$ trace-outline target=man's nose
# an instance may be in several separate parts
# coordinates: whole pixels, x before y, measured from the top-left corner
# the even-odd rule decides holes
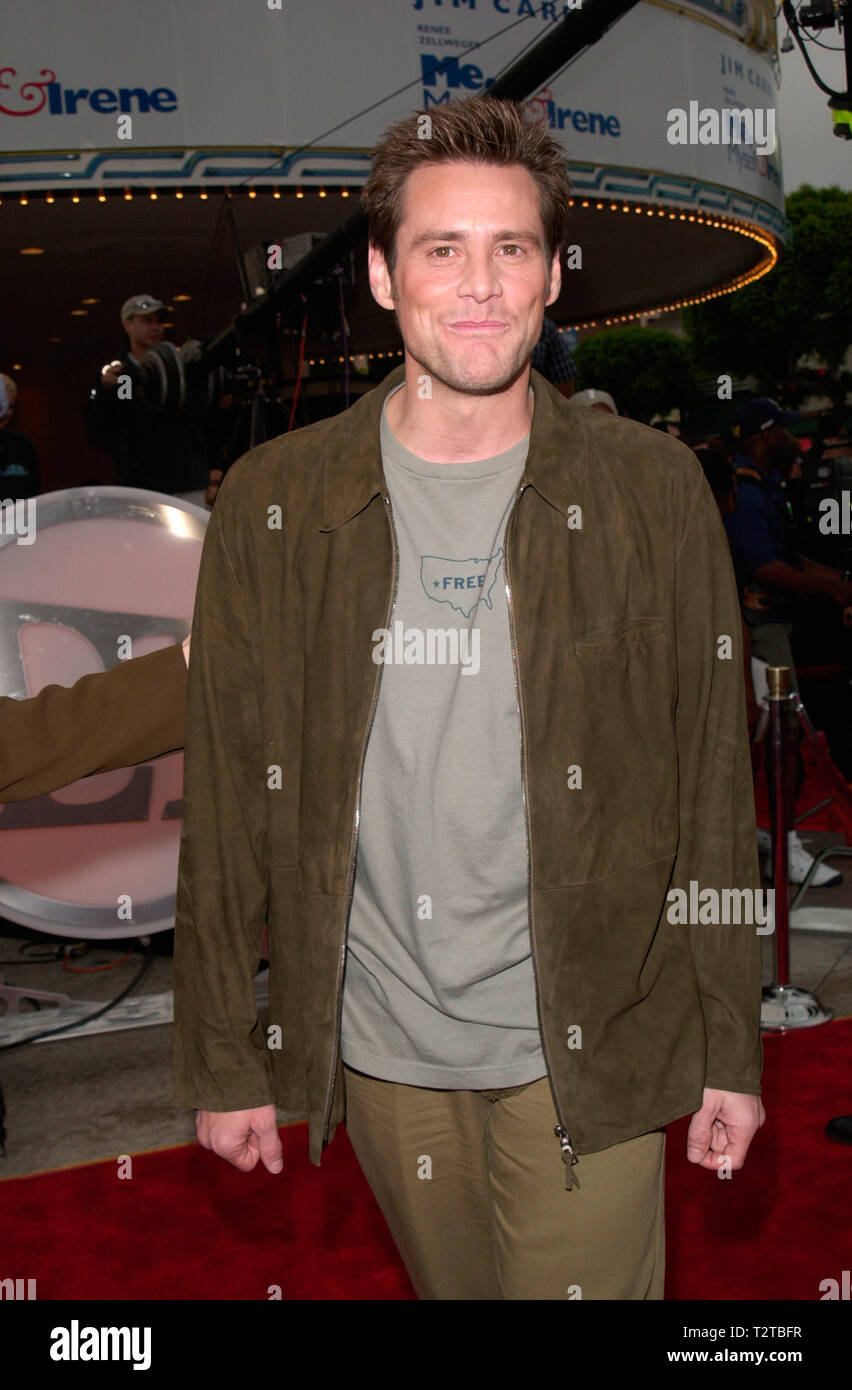
[[[476,299],[489,297],[493,294],[501,292],[498,269],[490,251],[472,251],[468,255],[458,286],[458,293],[471,295]]]

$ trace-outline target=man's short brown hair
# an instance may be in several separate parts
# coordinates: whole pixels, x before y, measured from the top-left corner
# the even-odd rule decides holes
[[[361,204],[370,221],[370,240],[383,254],[390,273],[395,269],[397,232],[403,215],[404,184],[409,174],[424,165],[461,161],[490,165],[521,164],[538,185],[548,261],[557,250],[561,253],[568,236],[570,182],[565,166],[565,151],[539,119],[526,119],[520,103],[484,93],[416,112],[391,126],[374,149],[371,171],[361,192]]]

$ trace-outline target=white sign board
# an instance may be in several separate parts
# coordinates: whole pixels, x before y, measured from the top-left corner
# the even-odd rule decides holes
[[[267,166],[277,181],[358,181],[365,176],[368,152],[389,123],[409,113],[483,90],[521,52],[559,22],[566,6],[521,0],[322,0],[280,0],[195,0],[78,0],[58,6],[53,0],[32,0],[11,9],[4,20],[0,100],[0,174],[6,187],[38,166],[10,158],[12,152],[103,151],[104,158],[87,158],[82,176],[89,186],[125,167],[129,178],[138,173],[140,155],[167,180],[186,151],[215,151],[224,173],[251,152],[269,151],[269,160],[250,164],[255,177]],[[548,84],[539,101],[572,163],[686,178],[731,189],[783,209],[780,151],[763,154],[744,144],[672,144],[668,137],[672,108],[742,108],[774,112],[778,85],[768,58],[739,40],[727,0],[694,3],[681,14],[643,0]],[[625,194],[647,192],[647,182],[624,185]],[[193,176],[184,160],[177,171],[183,181]],[[208,154],[204,167],[207,175],[218,161]]]

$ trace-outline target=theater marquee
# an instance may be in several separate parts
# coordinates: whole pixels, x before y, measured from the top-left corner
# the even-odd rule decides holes
[[[146,4],[84,0],[68,6],[34,0],[11,11],[5,20],[0,80],[0,191],[215,186],[253,180],[305,186],[359,184],[365,175],[369,150],[386,125],[417,107],[428,108],[484,89],[519,53],[557,23],[572,6],[508,0],[326,0],[320,10],[312,0],[269,0],[236,7],[231,0],[206,0],[202,7],[171,0],[146,0]],[[770,0],[743,6],[731,0],[691,0],[677,7],[643,0],[534,98],[532,105],[562,139],[577,189],[654,198],[673,190],[695,206],[711,188],[715,210],[748,215],[781,240],[786,239],[779,149],[767,155],[745,144],[676,145],[666,140],[671,108],[775,108],[778,86],[773,66],[774,25]]]

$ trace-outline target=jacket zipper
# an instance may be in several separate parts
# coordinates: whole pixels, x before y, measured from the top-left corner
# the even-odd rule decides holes
[[[518,503],[523,492],[529,484],[524,483],[519,488],[507,523],[504,556],[506,575],[506,588],[513,667],[517,703],[519,716],[522,776],[522,790],[527,837],[527,895],[537,1012],[541,1038],[554,1105],[559,1122],[554,1128],[554,1133],[560,1142],[561,1156],[565,1166],[565,1189],[570,1190],[574,1187],[580,1188],[579,1180],[572,1170],[578,1162],[571,1137],[565,1124],[553,1083],[551,1068],[542,1021],[535,944],[531,882],[531,833],[527,794],[526,741],[524,735],[524,714],[517,660],[509,565],[509,533],[516,516]]]
[[[347,943],[348,925],[354,891],[355,869],[360,822],[360,803],[363,774],[366,752],[377,706],[383,666],[379,665],[374,685],[372,701],[366,733],[362,744],[351,843],[348,894],[342,942],[338,967],[336,988],[337,1000],[337,1014],[336,1033],[328,1084],[322,1143],[323,1147],[327,1144],[335,1074],[339,1049],[343,1000],[341,985]],[[382,497],[386,506],[393,548],[393,584],[392,595],[386,617],[385,628],[390,628],[397,595],[399,572],[399,554],[391,504],[389,496],[383,493]]]

